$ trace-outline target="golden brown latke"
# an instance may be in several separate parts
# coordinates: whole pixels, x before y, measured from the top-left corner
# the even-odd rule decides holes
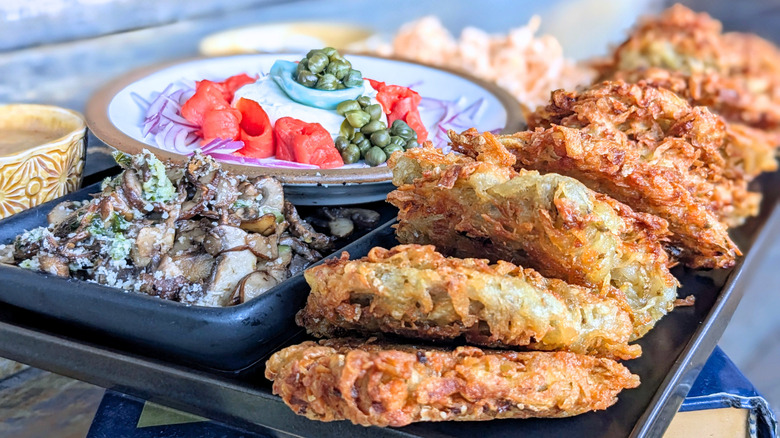
[[[516,171],[511,167],[515,159],[499,142],[483,143],[477,161],[462,155],[444,154],[441,150],[428,146],[393,155],[388,163],[393,172],[393,183],[399,188],[388,195],[388,201],[399,208],[397,236],[401,243],[434,244],[439,252],[450,256],[483,258],[508,261],[535,269],[545,276],[599,290],[612,297],[616,288],[625,296],[630,306],[634,328],[633,339],[641,337],[664,315],[672,309],[676,294],[677,281],[668,270],[669,258],[659,242],[667,236],[666,222],[654,216],[636,212],[606,196],[593,192],[575,179],[555,174],[542,175],[534,171]]]
[[[659,73],[651,71],[662,69],[683,82],[667,87],[689,99],[696,105],[705,105],[729,121],[768,131],[773,146],[780,145],[780,58],[780,51],[771,43],[755,35],[733,32],[724,34],[720,23],[704,13],[696,13],[681,5],[675,5],[659,15],[644,19],[631,33],[628,39],[616,49],[609,60],[595,67],[600,70],[600,80],[619,79],[634,81],[651,76],[658,78]]]
[[[354,334],[392,333],[418,339],[454,339],[463,336],[468,343],[494,347],[524,346],[532,350],[560,350],[611,358],[632,359],[641,353],[641,347],[627,345],[633,329],[628,306],[623,296],[615,290],[610,297],[600,295],[596,290],[570,285],[561,280],[544,278],[535,271],[502,261],[490,266],[488,260],[447,258],[438,253],[429,245],[401,245],[391,249],[373,248],[366,257],[350,262],[348,253],[305,271],[305,278],[312,289],[305,308],[298,313],[296,321],[316,337],[329,337]]]
[[[532,137],[544,139],[527,149],[515,142],[504,142],[506,147],[518,157],[518,167],[569,174],[564,169],[588,174],[583,182],[595,190],[605,193],[638,210],[657,215],[669,221],[671,230],[677,234],[678,224],[663,213],[664,202],[655,207],[651,195],[664,192],[668,182],[676,182],[693,197],[691,201],[710,211],[727,225],[736,225],[758,212],[761,194],[749,192],[743,169],[739,168],[740,158],[730,156],[725,122],[704,107],[691,107],[688,102],[669,90],[644,83],[634,84],[615,81],[599,83],[581,92],[554,91],[549,105],[527,114],[529,127],[546,129],[561,126],[577,130],[564,136],[535,132]],[[556,146],[566,148],[562,156],[549,152],[561,141],[569,144]],[[640,202],[649,196],[651,200],[646,205]]]
[[[615,403],[618,392],[639,386],[639,378],[614,360],[564,352],[519,352],[482,350],[475,347],[459,347],[452,351],[427,347],[381,344],[349,339],[330,339],[316,343],[310,341],[288,347],[274,354],[267,362],[265,376],[274,382],[273,389],[295,413],[314,420],[329,421],[348,419],[355,424],[398,427],[421,421],[477,421],[508,418],[567,417],[594,410],[603,410]]]
[[[687,100],[693,106],[704,106],[729,121],[725,124],[726,136],[724,143],[724,157],[728,163],[727,169],[737,173],[727,176],[734,178],[744,177],[748,181],[765,172],[777,170],[776,146],[780,145],[780,131],[768,131],[755,127],[755,124],[747,123],[743,120],[755,116],[750,114],[757,106],[753,95],[740,90],[738,84],[716,73],[705,73],[687,74],[656,68],[615,72],[615,79],[633,83],[648,84],[655,87],[668,89]],[[768,111],[780,111],[779,107]]]

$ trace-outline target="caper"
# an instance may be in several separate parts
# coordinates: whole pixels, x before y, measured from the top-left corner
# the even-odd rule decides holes
[[[365,157],[366,152],[373,147],[373,146],[368,138],[364,138],[358,142],[354,142],[358,147],[360,151],[361,155]]]
[[[361,108],[357,101],[353,100],[345,100],[337,105],[336,110],[339,115],[345,115],[347,112],[352,111],[361,110]]]
[[[391,129],[395,129],[399,127],[408,127],[408,124],[403,120],[401,119],[397,119],[393,121],[391,125]]]
[[[309,70],[316,74],[321,72],[325,70],[329,64],[329,60],[327,56],[321,52],[319,52],[314,54],[309,58],[308,63]]]
[[[419,145],[416,140],[417,139],[411,139],[409,140],[408,140],[405,146],[405,150],[406,148],[407,150],[411,148],[418,147]]]
[[[306,56],[306,59],[311,58],[314,54],[320,52],[321,54],[322,50],[320,49],[313,49],[309,51]]]
[[[338,83],[338,79],[337,79],[332,75],[327,73],[320,77],[316,84],[315,88],[322,90],[335,90]]]
[[[313,87],[317,84],[318,80],[317,76],[311,72],[307,70],[302,70],[297,74],[296,81],[301,84],[307,87]]]
[[[350,144],[350,141],[345,137],[341,135],[337,136],[334,142],[337,150],[342,151]]]
[[[361,156],[360,152],[357,146],[353,144],[348,144],[345,149],[341,151],[341,156],[345,164],[350,164],[355,163],[360,160]]]
[[[414,136],[414,132],[410,127],[406,126],[402,127],[395,127],[391,128],[391,132],[392,132],[396,135],[401,137],[405,140],[410,140]]]
[[[308,63],[306,59],[303,59],[297,64],[296,69],[296,74],[303,70],[308,70]]]
[[[367,113],[361,110],[356,110],[354,111],[350,111],[345,114],[346,119],[352,127],[356,128],[360,128],[369,123],[370,117]]]
[[[403,148],[406,144],[407,140],[399,136],[391,135],[390,138],[390,142],[391,144],[395,144],[402,147]]]
[[[337,52],[329,56],[329,60],[332,62],[337,61],[342,61],[340,62],[346,61],[345,58],[339,53]]]
[[[366,107],[370,105],[371,103],[371,99],[367,96],[361,96],[357,98],[357,102],[362,106],[360,107]]]
[[[390,136],[386,130],[379,130],[371,134],[370,139],[372,144],[376,146],[383,147],[387,146],[390,142]]]
[[[356,131],[351,138],[351,140],[353,143],[357,143],[365,138],[365,137],[360,131]]]
[[[337,79],[342,80],[347,75],[351,68],[345,63],[340,61],[334,61],[330,62],[326,70],[326,72],[333,74]]]
[[[334,55],[334,54],[338,53],[336,49],[332,47],[326,47],[320,50],[327,56],[329,57]]]
[[[337,82],[336,89],[343,89],[347,88],[342,84],[344,83],[339,82],[338,84]]]
[[[381,105],[377,104],[371,104],[366,107],[365,110],[370,116],[372,121],[373,120],[379,120],[381,117],[383,113]]]
[[[379,130],[386,129],[386,126],[384,122],[374,120],[369,122],[362,126],[361,131],[364,134],[370,134]],[[368,113],[363,112],[366,116],[370,118]]]
[[[398,151],[404,151],[403,147],[394,143],[391,143],[385,147],[383,149],[388,158],[395,152]]]
[[[348,73],[343,80],[345,87],[356,87],[362,84],[363,80],[362,78],[362,74],[359,70],[352,69]]]
[[[346,119],[341,123],[339,134],[344,137],[348,139],[352,139],[355,133],[355,129]]]
[[[380,147],[374,146],[369,149],[365,154],[365,159],[366,163],[370,166],[377,166],[383,163],[387,160],[387,156],[384,151]]]

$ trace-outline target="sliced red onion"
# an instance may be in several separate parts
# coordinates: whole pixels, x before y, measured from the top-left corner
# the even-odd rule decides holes
[[[211,156],[219,161],[228,163],[239,164],[272,168],[307,169],[318,169],[318,166],[270,158],[263,159],[226,154],[218,153],[212,153]]]
[[[200,148],[202,152],[210,155],[217,154],[230,154],[244,147],[243,141],[228,139],[216,138]]]

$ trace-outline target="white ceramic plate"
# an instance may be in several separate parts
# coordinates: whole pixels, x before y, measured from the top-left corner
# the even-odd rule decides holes
[[[96,136],[109,145],[127,153],[137,153],[146,148],[163,158],[181,162],[186,160],[186,156],[158,148],[152,136],[144,137],[141,129],[145,110],[133,99],[134,93],[148,100],[172,83],[205,79],[222,80],[235,74],[246,73],[251,75],[267,73],[276,59],[299,61],[305,54],[255,54],[181,61],[135,71],[119,78],[97,92],[88,102],[86,116],[90,128]],[[484,103],[473,121],[474,127],[482,131],[499,129],[514,132],[520,129],[523,123],[518,103],[507,93],[496,86],[463,74],[411,62],[360,55],[346,55],[354,67],[362,72],[363,76],[391,84],[410,86],[423,97],[454,101],[460,99],[467,105],[483,98]],[[386,166],[357,168],[352,167],[332,169],[284,169],[225,163],[224,167],[234,172],[249,175],[270,175],[279,178],[287,187],[291,201],[301,205],[332,205],[382,200],[392,187],[389,183],[391,175]],[[431,135],[437,130],[442,111],[431,109],[421,111],[421,118]],[[340,185],[339,191],[330,189]]]

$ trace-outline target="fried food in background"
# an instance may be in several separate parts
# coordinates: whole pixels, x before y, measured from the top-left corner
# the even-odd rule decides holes
[[[692,106],[705,106],[727,120],[726,131],[725,151],[733,169],[741,170],[746,180],[751,180],[763,172],[777,171],[776,148],[780,143],[780,132],[767,131],[742,122],[744,112],[755,110],[756,98],[766,100],[743,91],[735,81],[716,74],[686,74],[658,68],[648,68],[640,70],[619,71],[614,74],[616,79],[628,82],[644,84],[667,89],[688,100]],[[780,107],[771,111],[780,110]]]
[[[466,27],[457,41],[436,16],[429,16],[407,24],[399,30],[390,47],[380,49],[379,53],[385,56],[394,56],[434,65],[457,69],[495,83],[510,92],[518,101],[531,106],[543,104],[548,100],[550,91],[559,88],[571,89],[591,82],[595,74],[589,67],[579,65],[564,57],[562,47],[554,37],[546,35],[535,37],[540,25],[539,17],[534,17],[527,25],[512,29],[505,35],[492,35],[474,27]]]
[[[637,26],[626,41],[616,48],[610,59],[597,67],[600,71],[600,79],[621,78],[627,80],[637,80],[645,78],[649,69],[657,68],[669,71],[671,76],[683,80],[669,88],[687,98],[697,105],[705,105],[731,122],[769,131],[773,142],[772,146],[780,145],[780,65],[780,50],[770,42],[755,35],[734,32],[722,33],[722,24],[705,13],[696,13],[681,5],[675,5],[659,15],[646,18]],[[649,75],[658,77],[658,72]]]
[[[266,364],[266,377],[274,382],[273,389],[294,412],[313,420],[330,421],[347,419],[356,424],[398,427],[421,421],[476,421],[509,418],[567,417],[594,410],[605,409],[615,403],[618,392],[639,386],[639,378],[614,360],[564,352],[519,352],[482,350],[475,347],[459,347],[452,351],[432,348],[382,344],[349,339],[331,339],[316,343],[310,341],[288,347],[274,354]]]
[[[595,290],[567,284],[562,280],[544,278],[535,271],[499,261],[496,265],[489,265],[487,260],[446,258],[429,245],[401,245],[391,249],[373,248],[366,257],[350,262],[348,253],[305,271],[305,277],[311,288],[306,307],[297,314],[297,322],[316,337],[331,337],[358,333],[368,335],[384,332],[422,339],[455,339],[463,336],[468,343],[493,347],[525,346],[532,350],[560,350],[611,358],[630,359],[640,356],[641,347],[627,345],[633,329],[627,302],[620,292],[613,291],[608,298]]]
[[[545,276],[596,289],[609,296],[616,289],[625,295],[630,307],[634,329],[632,340],[641,337],[664,315],[673,308],[678,283],[668,269],[669,259],[661,244],[668,234],[666,222],[654,216],[638,213],[606,196],[593,192],[575,179],[555,174],[540,175],[537,171],[516,171],[512,168],[515,158],[498,142],[489,138],[480,145],[476,160],[462,155],[444,154],[441,150],[428,146],[393,155],[388,163],[393,172],[393,183],[399,188],[388,195],[388,201],[399,208],[397,238],[402,243],[434,244],[439,252],[452,256],[505,260],[535,269]]]
[[[611,81],[597,84],[581,92],[554,91],[550,104],[526,115],[530,128],[555,128],[550,132],[532,134],[532,145],[513,142],[507,137],[503,143],[518,158],[517,167],[560,173],[576,177],[593,189],[609,195],[640,211],[655,214],[669,221],[673,232],[679,235],[681,211],[669,215],[667,204],[677,197],[667,198],[669,186],[676,184],[681,196],[691,195],[679,205],[693,204],[714,214],[716,219],[729,226],[741,224],[747,217],[757,215],[761,194],[748,192],[744,170],[740,166],[743,157],[730,155],[734,148],[729,146],[725,121],[703,107],[691,107],[688,102],[669,90],[655,87],[646,83],[630,84],[619,81]],[[575,130],[556,135],[557,125]]]

